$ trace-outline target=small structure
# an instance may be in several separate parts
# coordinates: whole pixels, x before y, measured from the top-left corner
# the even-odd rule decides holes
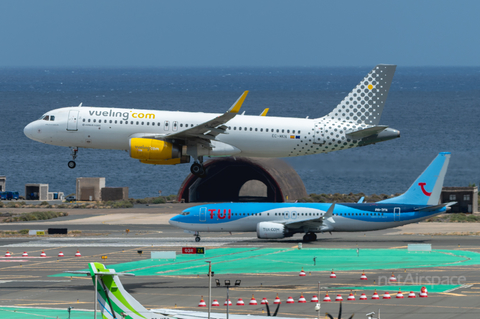
[[[30,183],[25,185],[25,199],[28,200],[39,200],[44,201],[48,200],[48,194],[49,184],[44,184]]]
[[[0,192],[6,191],[6,176],[0,176]]]
[[[105,187],[105,177],[80,177],[76,179],[76,196],[77,200],[84,201],[101,201],[101,189]]]
[[[443,187],[441,195],[441,202],[443,203],[454,202],[458,202],[451,207],[450,213],[478,213],[478,187],[474,186],[472,187]]]
[[[53,201],[51,200],[63,200],[64,196],[64,192],[49,192],[49,184],[41,184],[31,183],[25,185],[25,199],[28,200]]]
[[[104,201],[113,201],[124,200],[128,200],[129,188],[127,187],[105,187],[101,189],[101,200]]]

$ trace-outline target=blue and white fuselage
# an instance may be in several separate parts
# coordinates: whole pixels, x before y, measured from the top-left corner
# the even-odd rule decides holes
[[[390,228],[421,221],[438,214],[446,212],[449,206],[455,203],[438,204],[451,153],[440,153],[403,195],[373,203],[242,203],[230,203],[208,204],[188,208],[170,220],[170,224],[195,233],[199,242],[198,232],[257,232],[257,238],[279,238],[290,237],[297,233],[305,233],[304,240],[316,240],[316,233],[337,231],[342,232],[369,231]]]
[[[302,221],[309,222],[319,218],[318,225],[299,225],[303,232],[343,231],[341,232],[369,231],[395,227],[423,220],[446,211],[447,207],[440,207],[432,211],[418,211],[419,208],[425,208],[429,206],[371,203],[366,204],[352,203],[336,203],[333,216],[322,223],[322,219],[332,204],[330,203],[222,203],[191,207],[179,215],[174,217],[169,221],[173,225],[186,230],[208,232],[255,232],[259,222],[270,222],[282,224],[289,224]]]

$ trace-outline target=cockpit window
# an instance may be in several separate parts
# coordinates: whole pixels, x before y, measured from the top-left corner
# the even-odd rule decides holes
[[[48,121],[49,119],[49,115],[46,115],[43,119],[43,120]]]
[[[55,120],[55,116],[50,116],[50,121],[54,121]]]
[[[182,212],[181,215],[185,216],[190,214],[190,212]]]

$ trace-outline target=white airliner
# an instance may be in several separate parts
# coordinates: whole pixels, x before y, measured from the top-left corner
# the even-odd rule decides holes
[[[82,106],[60,108],[48,112],[29,124],[24,129],[25,135],[31,139],[39,142],[71,148],[73,160],[68,162],[69,168],[74,168],[78,149],[85,148],[127,150],[132,158],[139,159],[142,163],[162,165],[171,165],[190,162],[190,156],[195,160],[190,169],[192,173],[198,176],[204,176],[203,156],[282,157],[300,156],[328,152],[362,146],[400,137],[400,132],[379,123],[396,67],[395,65],[377,65],[330,113],[323,117],[311,119],[307,118],[267,117],[265,111],[259,116],[249,116],[238,113],[248,92],[244,92],[225,114],[217,114],[197,112],[178,112],[134,109],[90,107]]]

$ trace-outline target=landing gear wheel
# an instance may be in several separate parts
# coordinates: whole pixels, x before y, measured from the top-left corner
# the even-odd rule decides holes
[[[315,241],[317,238],[316,234],[312,232],[310,232],[306,233],[303,237],[303,241],[305,242],[308,242]]]
[[[76,167],[76,163],[73,161],[69,161],[68,163],[68,167],[71,169],[75,168]]]
[[[196,238],[195,236],[195,241],[198,242],[200,242],[201,239],[198,235]]]
[[[203,177],[202,175],[206,174],[205,173],[204,169],[202,164],[196,162],[194,163],[193,163],[190,169],[192,174],[196,176]]]

